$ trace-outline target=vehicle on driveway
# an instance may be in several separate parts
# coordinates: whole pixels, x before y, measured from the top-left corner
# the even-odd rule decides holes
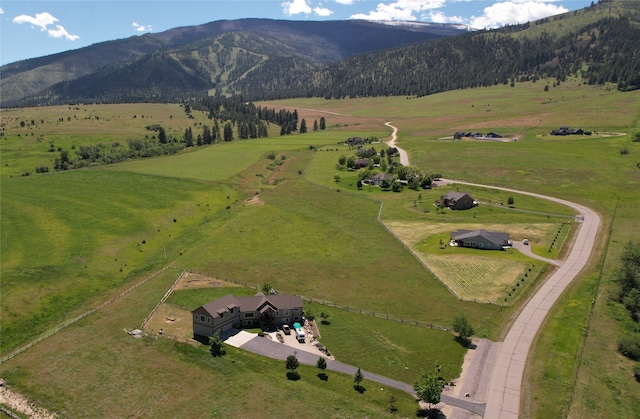
[[[526,239],[523,239],[522,243],[525,245],[529,245],[529,243],[528,239],[524,238]]]
[[[286,324],[285,323],[282,327],[282,329],[285,335],[290,335],[291,333],[291,328]]]
[[[296,334],[296,340],[297,338],[298,342],[303,343],[305,342],[305,337],[306,337],[303,329],[301,328],[295,330]]]

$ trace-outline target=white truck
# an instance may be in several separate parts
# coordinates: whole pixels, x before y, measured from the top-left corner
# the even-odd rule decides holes
[[[305,342],[305,334],[303,329],[301,328],[295,329],[296,340],[297,338],[298,342],[303,343]]]

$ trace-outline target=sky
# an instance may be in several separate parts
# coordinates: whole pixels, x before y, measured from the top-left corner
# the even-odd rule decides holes
[[[367,0],[126,0],[0,0],[0,65],[30,58],[39,57],[79,48],[100,42],[126,38],[147,33],[156,33],[177,27],[197,25],[219,20],[249,18],[262,18],[296,20],[345,20],[349,19],[390,20],[464,24],[476,29],[491,28],[531,21],[589,6],[591,0]]]

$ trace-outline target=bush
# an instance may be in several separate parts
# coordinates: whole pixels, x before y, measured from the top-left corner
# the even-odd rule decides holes
[[[640,363],[636,363],[633,368],[634,376],[636,380],[636,381],[640,382]]]
[[[640,360],[640,335],[632,335],[630,336],[626,336],[620,339],[618,343],[618,349],[620,353],[629,358],[633,360]]]

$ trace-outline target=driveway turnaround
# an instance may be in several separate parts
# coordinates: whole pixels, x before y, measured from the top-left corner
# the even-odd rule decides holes
[[[596,238],[601,222],[600,217],[591,209],[562,199],[516,190],[456,181],[446,181],[449,182],[496,189],[532,196],[566,205],[576,210],[581,215],[575,218],[582,221],[574,243],[567,258],[547,280],[526,304],[511,327],[505,339],[501,344],[491,378],[484,417],[492,419],[516,419],[519,413],[521,386],[524,369],[531,344],[550,309],[565,289],[587,264],[594,248]]]

